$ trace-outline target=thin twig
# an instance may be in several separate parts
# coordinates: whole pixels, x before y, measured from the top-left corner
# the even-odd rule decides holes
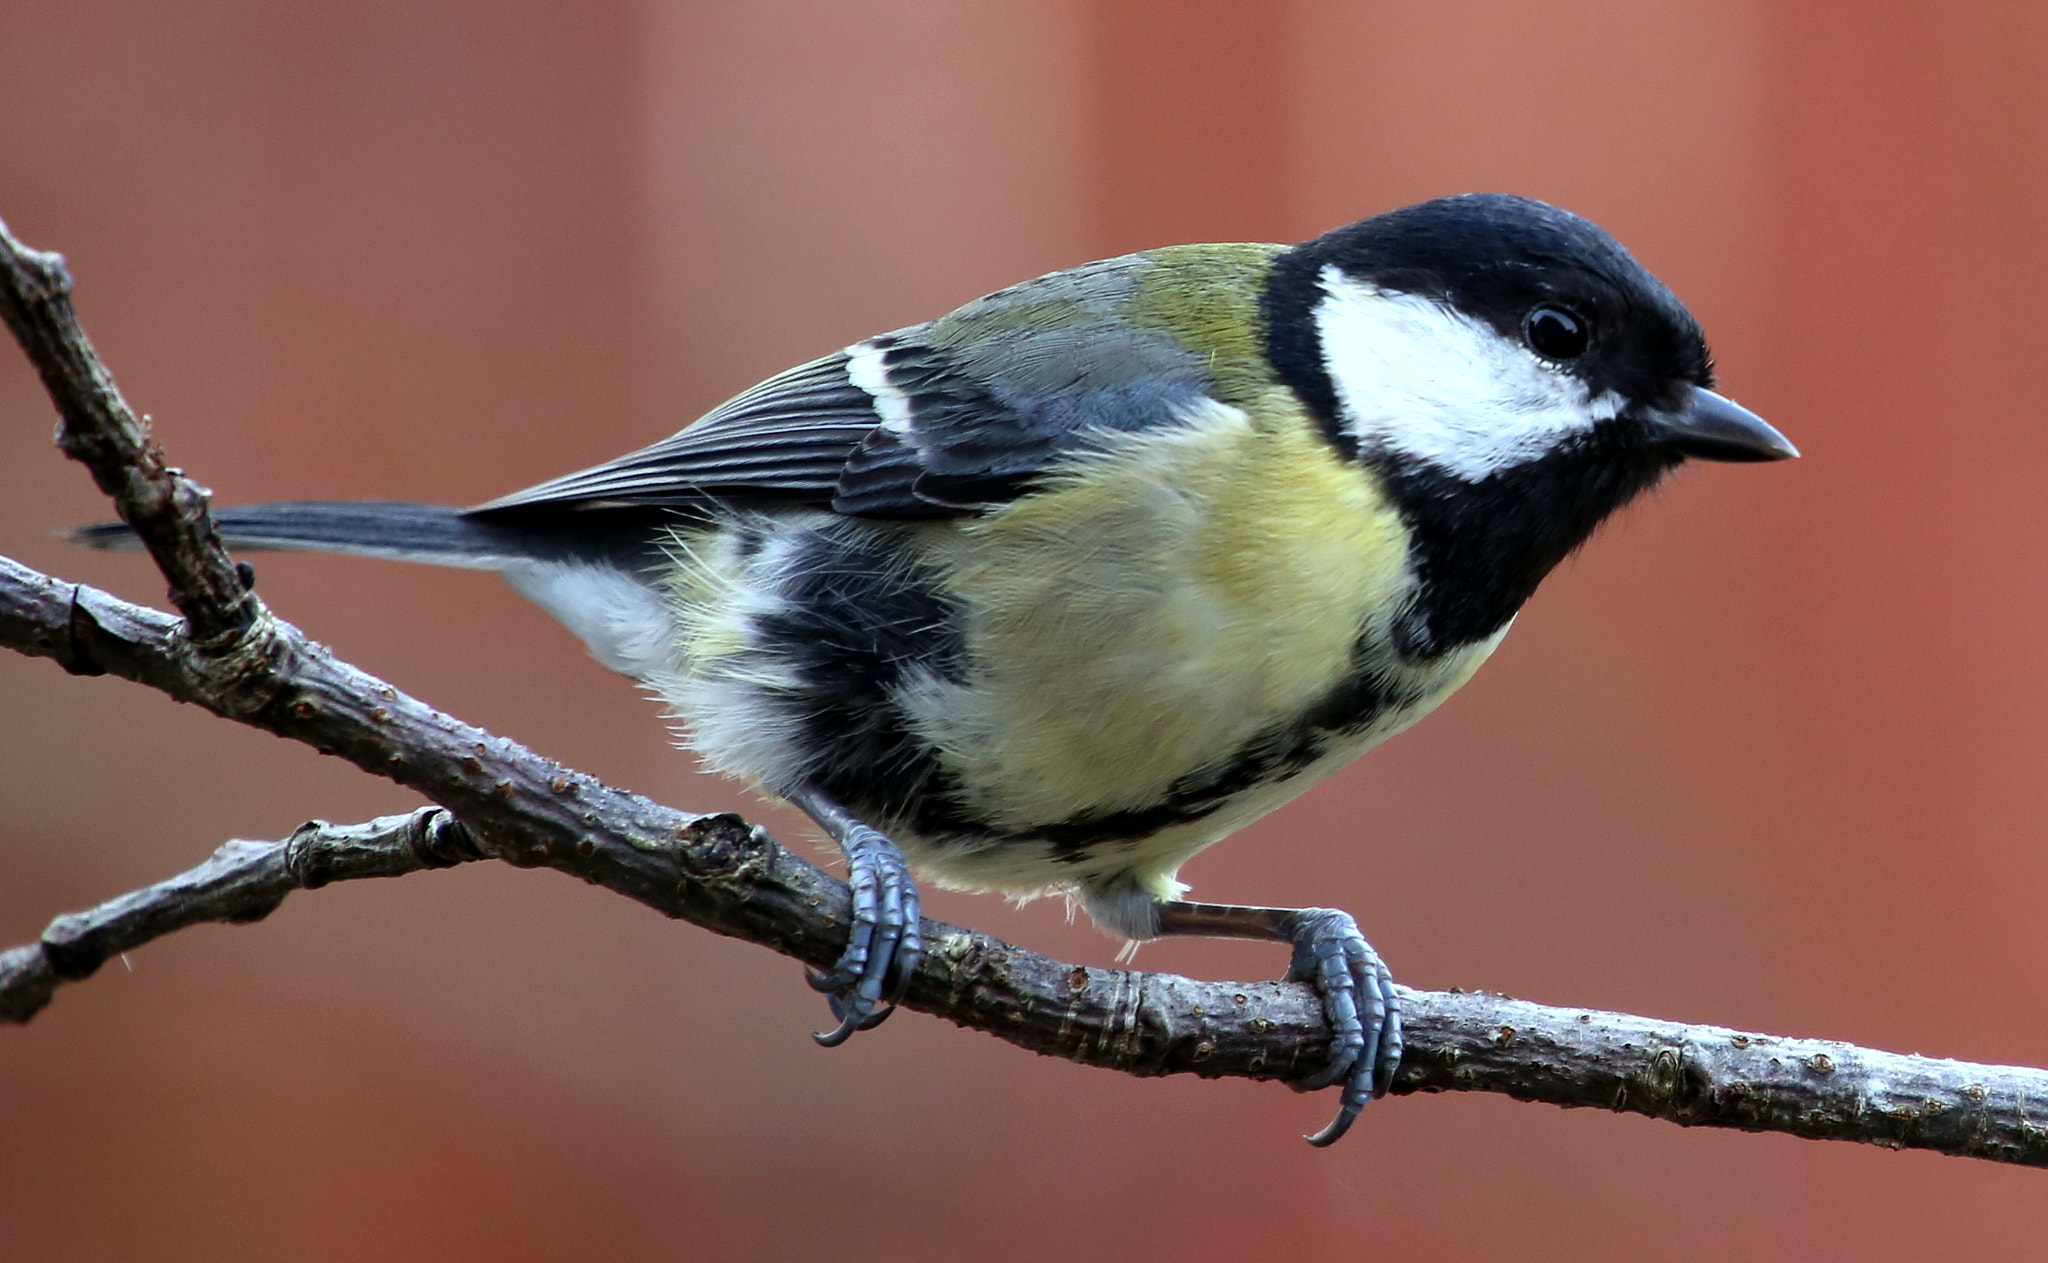
[[[185,616],[195,639],[208,644],[245,634],[260,616],[260,608],[225,551],[206,512],[208,491],[170,466],[145,424],[126,403],[78,322],[71,300],[72,279],[62,257],[26,248],[0,220],[0,316],[37,369],[61,416],[55,440],[66,453],[87,466],[118,512],[146,546],[169,582],[171,600]]]
[[[838,957],[851,909],[847,889],[734,815],[690,816],[598,782],[433,709],[337,659],[246,596],[206,517],[204,493],[167,467],[77,330],[60,261],[27,251],[0,229],[0,306],[65,417],[63,447],[85,462],[152,549],[187,622],[0,560],[0,646],[54,660],[76,674],[110,673],[343,758],[417,790],[447,809],[345,829],[316,825],[279,844],[232,843],[194,872],[54,923],[39,943],[0,954],[0,1018],[26,1022],[65,979],[85,976],[109,956],[189,923],[261,917],[292,889],[485,857],[568,872],[670,915],[822,967]],[[1410,1041],[1395,1092],[1481,1090],[1567,1106],[1597,1106],[1675,1121],[1932,1150],[2048,1166],[2048,1071],[1980,1066],[1588,1011],[1553,1009],[1490,995],[1402,991]],[[1330,1038],[1315,997],[1303,984],[1202,982],[1170,975],[1067,965],[968,930],[925,921],[927,952],[904,1003],[1041,1053],[1136,1074],[1295,1080],[1322,1068]]]
[[[36,942],[0,954],[0,1020],[22,1023],[47,1004],[60,983],[88,978],[109,959],[172,932],[205,922],[240,924],[265,919],[292,891],[318,888],[333,881],[397,876],[483,858],[464,828],[442,808],[424,808],[405,816],[384,817],[355,827],[309,822],[281,843],[229,840],[200,866],[171,879],[116,898],[84,912],[56,917]]]

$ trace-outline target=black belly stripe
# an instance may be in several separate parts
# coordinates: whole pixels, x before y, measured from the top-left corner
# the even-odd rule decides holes
[[[905,562],[901,544],[872,525],[842,518],[809,530],[794,542],[777,610],[755,619],[756,654],[795,675],[797,687],[780,691],[779,703],[795,713],[803,765],[800,777],[838,798],[858,815],[882,827],[906,825],[919,832],[957,832],[962,823],[955,786],[932,747],[911,732],[892,694],[916,671],[962,683],[966,654],[958,606],[940,591],[935,571]]]
[[[1353,649],[1354,672],[1299,718],[1258,733],[1227,758],[1176,779],[1160,802],[1146,807],[1079,816],[1017,832],[1009,836],[1052,843],[1056,859],[1079,864],[1098,846],[1139,841],[1168,828],[1206,818],[1249,790],[1290,780],[1320,759],[1335,740],[1361,733],[1389,714],[1423,701],[1427,690],[1395,684],[1361,666],[1373,652],[1362,643]]]
[[[961,610],[943,591],[937,571],[906,562],[893,528],[842,517],[806,531],[792,543],[776,608],[754,620],[755,654],[796,678],[776,699],[795,719],[804,780],[835,796],[859,816],[885,830],[906,831],[936,844],[1049,843],[1054,858],[1079,863],[1101,846],[1135,843],[1171,827],[1207,818],[1252,789],[1288,781],[1322,758],[1332,745],[1429,696],[1429,688],[1394,682],[1363,666],[1390,654],[1384,639],[1353,646],[1353,672],[1303,714],[1259,732],[1229,756],[1188,772],[1170,784],[1158,802],[1137,808],[1091,813],[1020,827],[997,827],[967,806],[957,780],[929,743],[915,733],[894,695],[916,672],[966,685],[967,656]]]

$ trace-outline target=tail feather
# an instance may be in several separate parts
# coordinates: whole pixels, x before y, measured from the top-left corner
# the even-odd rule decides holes
[[[642,511],[627,515],[583,513],[570,520],[501,521],[476,519],[455,508],[393,501],[286,501],[218,509],[211,514],[226,545],[240,551],[306,551],[340,553],[463,568],[503,571],[533,561],[606,561],[637,566],[658,546],[661,524]],[[79,527],[69,535],[74,543],[101,549],[132,549],[140,546],[127,524],[112,522]]]
[[[477,517],[453,508],[397,502],[294,501],[241,506],[212,513],[224,541],[233,549],[331,552],[495,571],[573,631],[606,667],[645,681],[672,667],[676,631],[658,582],[670,528],[682,521],[674,511],[645,508],[495,511]],[[139,542],[124,523],[104,523],[76,529],[70,536],[77,543],[101,549],[138,548]]]

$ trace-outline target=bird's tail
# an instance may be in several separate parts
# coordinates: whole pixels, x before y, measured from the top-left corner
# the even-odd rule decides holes
[[[524,521],[473,517],[456,508],[391,501],[285,501],[213,510],[212,516],[226,545],[238,551],[306,551],[340,553],[462,568],[503,571],[531,562],[608,561],[632,566],[643,559],[661,527],[646,513],[577,515],[576,521],[538,518]],[[73,542],[98,549],[134,549],[140,544],[126,523],[112,522],[85,526],[70,532]]]
[[[676,635],[659,577],[673,528],[686,520],[671,510],[639,508],[586,510],[528,509],[471,513],[452,508],[399,502],[293,501],[241,506],[212,513],[223,540],[231,549],[332,552],[498,572],[517,590],[540,605],[582,639],[604,666],[645,681],[670,668]],[[124,523],[103,523],[73,530],[73,541],[95,548],[136,548],[140,543]]]

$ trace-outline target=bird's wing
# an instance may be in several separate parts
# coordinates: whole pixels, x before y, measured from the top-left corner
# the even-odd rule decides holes
[[[689,507],[724,498],[828,501],[847,457],[879,423],[874,398],[847,379],[848,353],[841,352],[789,369],[743,392],[671,437],[608,462],[556,478],[472,509],[480,516],[513,509],[642,506]]]
[[[1205,314],[1216,327],[1245,328],[1255,312],[1220,309],[1254,303],[1263,255],[1234,256],[1173,288],[1176,321],[1151,316],[1145,295],[1160,288],[1162,269],[1188,269],[1187,248],[1103,261],[1036,279],[988,296],[938,320],[880,336],[769,378],[658,444],[472,509],[483,517],[534,510],[639,506],[702,507],[711,502],[806,503],[873,518],[928,517],[979,511],[1015,497],[1060,457],[1112,434],[1175,424],[1197,403],[1217,395],[1218,354],[1200,332]]]

